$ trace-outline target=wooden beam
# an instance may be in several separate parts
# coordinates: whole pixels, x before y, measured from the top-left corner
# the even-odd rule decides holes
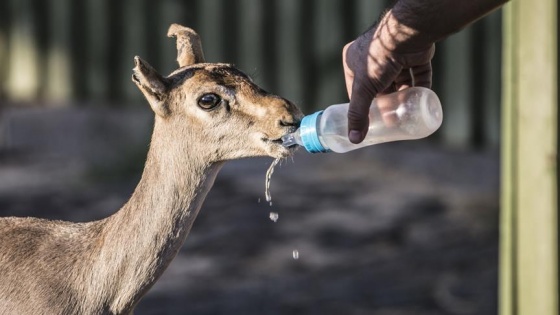
[[[11,21],[8,48],[9,64],[6,83],[6,94],[11,100],[20,101],[30,101],[36,98],[38,94],[39,86],[40,69],[39,64],[40,56],[37,45],[37,41],[34,37],[35,27],[32,11],[32,2],[29,0],[9,0]]]
[[[46,54],[46,67],[45,98],[50,101],[49,104],[59,106],[71,97],[72,91],[72,76],[70,56],[70,31],[71,27],[70,18],[70,0],[60,0],[51,2],[49,8],[50,19],[49,24],[49,31],[50,39]]]
[[[108,37],[109,31],[108,26],[107,5],[107,1],[101,0],[86,0],[85,5],[88,11],[86,33],[88,44],[87,54],[84,77],[86,93],[88,100],[105,100],[108,98],[109,72],[107,69],[109,56]],[[124,76],[119,80],[127,81]],[[130,60],[127,64],[130,65]]]
[[[504,14],[503,107],[502,168],[500,294],[500,315],[558,315],[558,222],[557,175],[557,86],[557,0],[513,1],[506,6]]]
[[[469,48],[473,45],[472,34],[472,27],[468,27],[462,31],[450,37],[441,43],[442,52],[442,77],[440,83],[443,88],[440,94],[441,100],[445,107],[445,121],[442,127],[442,135],[446,144],[458,147],[471,144],[471,129],[473,117],[473,91],[471,79],[473,75],[472,56],[472,49]]]

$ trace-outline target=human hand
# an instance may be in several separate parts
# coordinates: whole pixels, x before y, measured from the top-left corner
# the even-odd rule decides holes
[[[389,12],[377,25],[343,48],[343,63],[346,86],[350,102],[348,113],[348,138],[353,143],[361,143],[367,134],[369,123],[368,113],[373,98],[378,95],[390,93],[413,86],[420,86],[431,88],[431,81],[432,73],[431,60],[434,54],[435,48],[434,43],[422,43],[418,41],[414,31],[402,25],[398,25]]]

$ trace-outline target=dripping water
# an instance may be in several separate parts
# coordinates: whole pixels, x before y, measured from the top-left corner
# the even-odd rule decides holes
[[[270,189],[270,184],[272,175],[275,167],[280,161],[279,157],[272,162],[272,163],[266,173],[265,188],[265,193],[266,201],[270,203],[272,199]]]
[[[299,251],[296,249],[294,249],[292,253],[292,256],[294,260],[300,259],[299,258]]]
[[[270,184],[272,175],[274,171],[275,166],[279,163],[280,159],[276,158],[272,163],[266,173],[265,188],[265,193],[266,201],[269,202],[269,205],[272,206],[272,199],[270,189]],[[278,213],[274,212],[270,212],[269,216],[270,220],[271,220],[276,223],[278,219]]]
[[[269,205],[272,206],[272,199],[270,189],[270,184],[272,175],[275,167],[280,161],[279,157],[272,162],[266,173],[265,186],[265,193],[266,201],[269,202]],[[278,212],[274,212],[270,211],[269,216],[270,220],[276,223],[279,217]],[[299,258],[299,252],[296,248],[292,252],[292,256],[294,260],[298,260]],[[259,199],[259,204],[260,202],[260,197]]]

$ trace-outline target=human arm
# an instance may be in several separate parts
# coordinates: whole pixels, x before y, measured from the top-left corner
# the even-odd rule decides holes
[[[388,93],[406,88],[413,85],[431,88],[432,71],[431,62],[435,49],[434,43],[458,31],[501,6],[506,0],[400,0],[382,16],[379,22],[352,42],[346,45],[343,50],[343,63],[346,86],[350,101],[348,116],[348,128],[350,142],[360,143],[366,135],[369,122],[368,113],[372,99],[379,94]]]

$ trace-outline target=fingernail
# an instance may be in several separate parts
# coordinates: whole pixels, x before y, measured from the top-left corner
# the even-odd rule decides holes
[[[348,135],[350,142],[357,144],[357,143],[361,142],[362,139],[361,132],[357,130],[350,130]]]

